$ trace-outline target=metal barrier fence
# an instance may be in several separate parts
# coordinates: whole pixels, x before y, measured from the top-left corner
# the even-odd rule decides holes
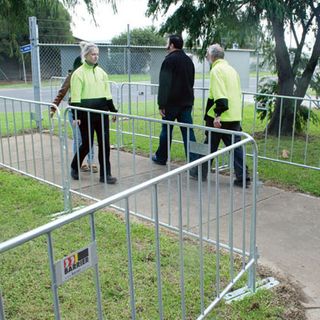
[[[101,285],[98,261],[102,260],[101,253],[97,253],[97,241],[94,221],[98,210],[111,206],[117,207],[124,212],[126,229],[128,269],[128,290],[130,298],[130,319],[136,319],[141,312],[137,308],[136,303],[139,299],[139,288],[135,278],[134,260],[132,258],[132,233],[130,227],[132,216],[138,216],[135,210],[137,196],[144,200],[148,194],[151,203],[147,206],[151,217],[140,216],[153,223],[155,235],[155,242],[154,251],[156,266],[155,270],[157,291],[158,315],[159,319],[170,318],[163,300],[162,261],[161,231],[160,226],[167,226],[162,222],[163,198],[161,194],[168,184],[174,184],[175,192],[174,200],[176,213],[175,219],[177,226],[170,229],[177,231],[177,238],[179,250],[178,256],[180,275],[180,294],[181,318],[185,319],[190,317],[185,292],[189,290],[186,275],[184,256],[184,249],[188,241],[187,235],[196,238],[199,254],[199,273],[198,294],[193,293],[193,298],[199,302],[197,319],[204,319],[240,279],[249,271],[248,288],[255,292],[255,269],[257,257],[256,248],[256,174],[253,175],[252,199],[246,202],[247,197],[245,189],[239,191],[243,198],[240,202],[242,207],[236,207],[235,191],[233,190],[232,177],[220,177],[217,170],[214,176],[215,182],[211,182],[215,187],[215,194],[213,198],[210,191],[205,197],[205,187],[200,180],[192,186],[188,178],[190,169],[196,166],[201,170],[201,164],[213,159],[217,167],[219,157],[225,154],[231,158],[236,147],[244,148],[249,144],[255,145],[253,139],[245,134],[243,140],[231,146],[154,178],[66,216],[0,244],[0,255],[40,236],[47,236],[48,255],[51,277],[51,287],[53,299],[55,319],[61,319],[58,289],[68,279],[66,265],[72,257],[86,251],[86,268],[93,267],[97,306],[96,317],[101,320],[108,312],[102,297],[105,289]],[[58,258],[54,253],[53,234],[61,227],[74,222],[86,216],[90,217],[91,241],[88,246],[69,255],[59,252]],[[214,296],[208,300],[207,291],[204,286],[205,276],[208,271],[205,267],[204,256],[204,249],[205,241],[214,244],[216,249],[211,258],[216,260],[215,277],[209,281],[215,283]],[[195,187],[197,197],[193,198],[198,209],[192,217],[198,222],[197,232],[185,231],[186,215],[186,205],[185,196]],[[222,256],[221,248],[225,248],[229,263],[228,268],[228,281],[221,279],[220,268]],[[207,206],[211,209],[209,213],[213,222],[207,221],[214,236],[209,237],[205,235],[204,225]],[[235,214],[240,211],[241,230],[235,230],[234,225]],[[233,245],[238,232],[241,239],[242,249],[234,249]],[[236,264],[237,251],[240,255],[240,268]],[[227,201],[223,201],[224,197],[223,192],[228,192]],[[6,292],[3,292],[4,308],[5,310]],[[256,157],[253,171],[256,172]],[[221,212],[225,210],[228,212],[226,216]],[[226,236],[227,244],[222,243]],[[209,295],[213,296],[211,287]],[[249,202],[252,208],[248,209]]]
[[[320,114],[319,99],[291,97],[285,96],[246,92],[242,92],[243,128],[255,138],[259,148],[259,158],[270,161],[298,166],[299,167],[320,170],[320,152],[316,144],[320,133]],[[121,113],[153,118],[160,118],[157,103],[157,97],[158,85],[138,82],[124,83],[117,83],[111,82],[112,94]],[[270,117],[275,100],[280,98],[280,106],[287,100],[293,101],[293,111],[295,115],[290,135],[282,135],[281,130],[282,114],[286,111],[282,107],[279,116],[279,128],[276,136],[268,133],[268,128],[270,121]],[[203,124],[203,116],[205,108],[205,98],[207,95],[208,88],[195,87],[195,104],[193,110],[193,119],[195,124]],[[303,126],[301,132],[296,132],[297,126],[301,121],[301,116],[297,116],[297,107],[301,101],[305,108],[305,117]],[[121,132],[124,134],[130,134],[123,125],[125,122],[125,118],[121,125]],[[149,131],[146,126],[144,130],[140,129],[140,134],[149,136]],[[202,141],[201,133],[195,128],[195,132],[198,141]],[[266,113],[264,119],[260,120],[258,115],[262,112]],[[182,143],[180,136],[176,136],[176,142]],[[264,102],[263,104],[259,101],[263,97]],[[158,136],[157,131],[154,138]]]
[[[0,96],[0,162],[1,166],[11,169],[37,179],[41,181],[48,182],[54,186],[61,187],[65,185],[64,178],[66,174],[65,169],[65,150],[63,132],[63,127],[60,120],[60,111],[54,104]],[[56,130],[54,128],[50,116],[50,108],[55,108],[58,121]],[[56,157],[60,160],[57,162],[53,161]],[[70,205],[65,203],[66,210]],[[56,164],[60,164],[59,169]],[[55,173],[59,171],[59,176]]]
[[[320,151],[317,145],[320,133],[320,120],[319,99],[305,98],[277,95],[270,95],[258,93],[243,92],[243,113],[246,114],[246,100],[253,101],[253,112],[250,124],[244,120],[243,124],[246,128],[246,132],[250,132],[257,142],[259,149],[259,158],[276,162],[293,165],[304,168],[320,170]],[[291,104],[292,124],[290,132],[286,135],[282,133],[283,117],[287,112],[284,105],[289,102]],[[277,100],[280,106],[276,135],[273,135],[268,132],[271,121],[270,119]],[[262,121],[258,119],[264,112]]]
[[[93,172],[80,173],[80,181],[70,181],[68,169],[71,155],[67,124],[68,108],[64,113],[64,121],[58,121],[64,125],[54,135],[48,118],[48,133],[46,133],[47,125],[43,119],[43,127],[37,134],[40,142],[35,142],[32,120],[29,127],[21,123],[21,129],[14,125],[11,131],[9,124],[9,113],[6,97],[0,97],[6,107],[2,120],[7,129],[1,132],[1,165],[51,183],[61,175],[61,186],[65,193],[65,204],[70,205],[71,197],[69,191],[95,200],[106,199],[94,205],[61,218],[57,221],[0,244],[0,253],[42,235],[47,235],[49,260],[55,309],[55,318],[59,319],[59,307],[57,275],[55,271],[58,267],[53,254],[52,231],[85,215],[90,215],[91,241],[87,251],[94,256],[96,249],[95,242],[94,217],[96,210],[111,205],[118,210],[125,213],[126,222],[129,268],[129,287],[131,306],[131,317],[135,318],[137,314],[135,303],[137,296],[134,284],[134,275],[130,250],[130,217],[135,216],[153,223],[156,231],[157,282],[159,317],[164,317],[161,295],[161,254],[158,241],[159,226],[166,227],[179,234],[179,250],[182,318],[188,318],[188,308],[184,296],[184,287],[188,284],[183,274],[184,266],[183,254],[184,236],[189,236],[198,239],[200,272],[199,319],[203,319],[246,272],[250,271],[248,287],[255,291],[255,275],[256,251],[255,238],[257,167],[257,153],[254,141],[251,137],[244,133],[225,131],[226,134],[239,135],[244,139],[238,143],[183,166],[172,160],[178,157],[185,158],[182,146],[173,142],[166,167],[155,165],[150,159],[158,143],[154,144],[154,136],[164,122],[159,120],[123,114],[115,114],[117,122],[109,124],[116,130],[111,136],[111,143],[115,142],[111,155],[111,163],[118,179],[118,184],[114,185],[101,184]],[[218,170],[222,155],[226,156],[232,164],[235,148],[240,147],[245,155],[249,146],[253,149],[254,158],[252,172],[252,188],[233,189],[233,167],[221,177]],[[203,287],[204,272],[203,261],[203,242],[213,243],[216,247],[215,258],[217,262],[215,279],[216,287],[215,297],[207,305]],[[216,173],[210,172],[206,182],[191,180],[189,170],[197,166],[201,174],[201,164],[214,159]],[[226,284],[222,281],[219,269],[221,249],[227,250],[229,257],[228,271],[230,281]],[[94,259],[95,278],[98,308],[97,317],[101,319],[104,312],[102,307],[97,263]],[[15,102],[18,106],[27,103],[26,113],[29,114],[33,102],[14,99],[9,99],[12,103],[12,123],[18,124]],[[194,127],[203,132],[217,130],[203,127],[169,122],[165,122],[167,126],[186,127],[188,132]],[[29,159],[20,159],[20,142],[24,150],[34,149],[34,156]],[[130,134],[125,134],[121,144],[118,143],[121,132],[121,122],[130,127]],[[34,171],[22,168],[20,164],[31,161]],[[149,127],[149,136],[141,135],[140,128]],[[204,154],[208,153],[208,146],[202,146]],[[37,170],[38,163],[42,163],[42,171]],[[240,253],[240,269],[236,261]],[[64,151],[60,153],[55,152],[55,147]],[[235,220],[238,220],[239,228],[235,228]],[[61,173],[56,164],[61,162]],[[192,148],[188,142],[188,155]],[[7,293],[3,292],[4,304]],[[102,115],[110,114],[105,112],[98,112]],[[140,156],[141,152],[150,157]],[[17,152],[13,155],[13,145]],[[22,107],[20,113],[25,117]],[[48,109],[51,104],[44,104]]]
[[[272,95],[257,93],[243,92],[242,101],[243,118],[242,125],[246,132],[248,132],[256,139],[260,151],[259,158],[277,162],[311,169],[320,170],[320,152],[317,146],[317,142],[320,134],[320,122],[319,99],[292,97],[277,95]],[[121,107],[121,112],[136,115],[159,118],[157,102],[157,85],[153,85],[142,83],[122,83],[120,87]],[[292,100],[294,118],[293,119],[292,129],[289,135],[283,135],[281,132],[282,120],[285,109],[281,107],[279,117],[279,128],[276,135],[272,135],[268,133],[268,129],[272,110],[272,104],[279,98],[282,107],[285,101]],[[207,94],[207,88],[195,87],[195,104],[193,110],[193,115],[194,123],[199,124],[203,124],[204,106],[204,98]],[[301,122],[303,117],[298,115],[297,110],[300,103],[304,104],[305,117],[301,131],[297,133],[297,129]],[[266,112],[265,117],[262,121],[258,119],[259,112]],[[262,105],[259,101],[263,96],[266,102]],[[131,98],[127,93],[131,87]],[[199,137],[196,129],[196,134],[201,140],[201,133]]]

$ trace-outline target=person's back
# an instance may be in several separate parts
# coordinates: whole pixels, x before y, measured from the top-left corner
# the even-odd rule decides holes
[[[171,79],[168,97],[167,101],[165,102],[165,106],[171,108],[177,108],[181,107],[192,106],[194,101],[194,94],[193,90],[194,82],[194,65],[190,57],[187,56],[183,50],[175,50],[167,55],[166,59],[164,61],[164,66],[165,70],[171,70]],[[159,106],[163,103],[160,101]]]
[[[188,124],[192,124],[192,109],[194,101],[194,95],[193,90],[195,69],[192,60],[187,56],[183,50],[183,38],[179,35],[170,35],[168,38],[167,48],[168,54],[162,64],[159,76],[159,81],[158,100],[159,112],[163,120],[168,121],[176,121]],[[168,158],[168,143],[171,147],[173,125],[169,125],[169,137],[167,124],[163,123],[159,139],[159,146],[156,152],[152,157],[153,162],[160,165],[165,165]],[[195,160],[198,156],[188,151],[188,145],[189,141],[196,141],[193,129],[182,126],[180,128],[182,134],[186,156],[189,161]]]
[[[228,102],[228,108],[221,115],[221,121],[241,121],[241,89],[240,80],[239,76],[237,72],[226,60],[222,59],[218,59],[213,63],[212,68],[210,72],[210,83],[209,96],[211,97],[216,101],[220,99],[226,99]],[[208,114],[214,117],[213,110],[211,110]]]

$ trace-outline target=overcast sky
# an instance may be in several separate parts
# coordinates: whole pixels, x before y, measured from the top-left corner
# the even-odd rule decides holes
[[[145,14],[147,7],[147,0],[117,0],[117,6],[118,12],[114,14],[111,5],[98,3],[95,9],[95,16],[98,26],[96,26],[88,13],[85,5],[79,5],[69,12],[71,13],[73,22],[72,29],[74,36],[86,40],[94,41],[101,40],[108,41],[113,37],[120,34],[122,32],[127,31],[127,24],[130,24],[130,29],[149,26],[153,24],[152,19],[145,16]],[[159,25],[159,22],[154,22],[154,25]]]

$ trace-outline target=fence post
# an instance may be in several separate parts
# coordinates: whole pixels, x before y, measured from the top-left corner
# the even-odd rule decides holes
[[[34,100],[41,102],[41,82],[40,63],[39,42],[37,21],[36,17],[29,17],[29,30],[31,49],[31,61],[32,75],[32,79],[34,94]],[[37,127],[41,130],[42,125],[41,106],[39,105],[35,105],[35,109],[34,120],[36,121]]]

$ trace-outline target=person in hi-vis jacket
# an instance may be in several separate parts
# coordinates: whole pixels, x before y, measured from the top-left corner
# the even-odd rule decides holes
[[[242,131],[241,124],[242,116],[241,91],[240,78],[237,72],[224,58],[224,49],[218,44],[212,44],[207,51],[207,61],[212,64],[210,72],[210,80],[209,91],[205,115],[204,119],[207,125],[205,126],[236,131]],[[243,186],[243,171],[245,172],[245,186],[248,187],[250,183],[250,179],[247,167],[243,170],[243,152],[241,147],[235,149],[234,154],[234,169],[236,177],[234,181],[234,185],[239,186]],[[211,132],[211,138],[206,131],[206,135],[205,144],[211,142],[210,148],[212,153],[217,151],[221,139],[227,147],[232,144],[232,135],[218,132]],[[206,179],[208,168],[207,164],[202,165],[202,180]],[[190,173],[193,177],[197,178],[197,168],[193,168]],[[240,136],[234,135],[234,143],[240,141]]]
[[[81,49],[81,55],[83,63],[81,67],[74,71],[71,78],[71,105],[88,109],[93,109],[106,111],[117,112],[112,99],[107,73],[101,68],[97,64],[99,56],[99,48],[93,43],[85,43]],[[109,121],[109,116],[93,112],[73,110],[73,115],[74,121],[78,123],[81,132],[82,144],[72,160],[71,167],[71,175],[73,179],[78,180],[79,174],[78,161],[81,166],[84,159],[89,150],[89,144],[93,145],[94,131],[97,135],[98,145],[98,156],[100,168],[100,182],[105,183],[112,184],[116,183],[117,179],[111,175],[110,154]]]

